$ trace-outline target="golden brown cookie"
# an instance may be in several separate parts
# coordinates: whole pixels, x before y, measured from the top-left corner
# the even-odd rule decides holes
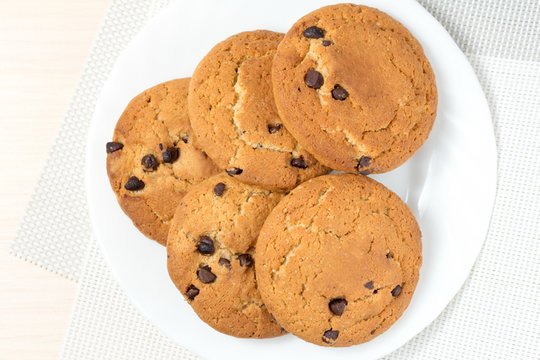
[[[192,78],[189,95],[189,109],[192,126],[202,149],[222,168],[227,170],[228,174],[245,183],[254,184],[273,190],[289,189],[312,177],[328,172],[326,168],[320,165],[312,156],[298,146],[297,142],[283,126],[275,107],[270,74],[274,53],[284,34],[260,30],[237,34],[216,45],[202,60],[197,67]]]
[[[187,110],[187,95],[190,78],[184,78],[165,82],[145,91],[137,96],[130,102],[118,121],[114,133],[112,142],[107,143],[107,167],[110,183],[124,212],[130,217],[136,227],[148,237],[165,245],[170,221],[180,200],[193,184],[198,183],[219,171],[213,162],[194,143],[195,139],[192,135]]]
[[[276,105],[285,125],[298,141],[323,164],[337,170],[366,174],[386,172],[402,164],[416,152],[427,139],[435,119],[437,104],[437,91],[433,72],[420,44],[403,25],[383,12],[373,8],[351,4],[339,4],[321,8],[303,17],[296,22],[279,45],[273,64],[272,75]]]
[[[255,280],[255,271],[253,253],[256,240],[265,218],[279,201],[283,195],[240,182],[225,174],[219,174],[197,185],[182,199],[171,225],[167,247],[169,276],[201,319],[218,331],[237,337],[264,338],[277,336],[283,333],[280,327],[271,317],[261,299]]]
[[[257,242],[255,257],[256,271],[259,290],[268,309],[286,330],[309,342],[326,346],[348,346],[368,341],[385,331],[398,319],[408,305],[417,283],[421,261],[421,233],[413,215],[399,197],[379,183],[365,176],[349,174],[333,174],[312,179],[296,188],[277,205],[265,221]]]

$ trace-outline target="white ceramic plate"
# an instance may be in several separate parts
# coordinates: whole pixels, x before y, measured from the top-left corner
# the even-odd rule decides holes
[[[284,32],[299,18],[310,11],[336,1],[311,0],[307,1],[202,0],[177,2],[163,10],[137,35],[118,60],[101,94],[91,126],[87,151],[86,182],[90,213],[94,231],[109,265],[126,294],[148,319],[179,344],[208,359],[239,359],[248,357],[259,359],[375,359],[397,349],[433,321],[455,295],[465,280],[483,244],[490,220],[496,185],[496,153],[493,129],[486,100],[474,73],[465,57],[441,25],[414,0],[395,0],[363,1],[365,5],[375,6],[401,21],[420,41],[434,69],[439,93],[438,116],[428,142],[406,164],[387,174],[373,176],[398,194],[411,208],[419,221],[423,236],[423,264],[417,289],[409,307],[392,328],[369,343],[347,348],[325,348],[307,343],[291,335],[265,340],[238,339],[220,334],[199,320],[169,279],[166,268],[166,249],[141,235],[122,212],[109,185],[106,172],[105,143],[111,139],[116,121],[131,98],[147,88],[170,79],[190,76],[199,61],[215,44],[229,36],[244,30],[266,29]]]

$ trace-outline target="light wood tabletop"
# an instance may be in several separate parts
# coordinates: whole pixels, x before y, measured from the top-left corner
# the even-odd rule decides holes
[[[39,174],[75,87],[77,81],[104,16],[110,0],[18,0],[20,1],[0,1],[0,153],[1,158],[0,173],[0,359],[57,359],[60,352],[76,291],[77,284],[10,255],[8,250]]]

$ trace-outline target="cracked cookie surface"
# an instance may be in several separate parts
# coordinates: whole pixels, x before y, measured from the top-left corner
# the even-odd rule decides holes
[[[254,248],[261,226],[273,207],[279,202],[284,195],[240,182],[225,174],[219,174],[195,186],[181,201],[171,225],[167,247],[168,258],[167,262],[169,274],[173,282],[200,318],[215,329],[229,335],[245,338],[259,338],[274,337],[284,333],[279,325],[271,317],[261,299],[255,279]]]
[[[285,125],[298,141],[323,164],[337,170],[364,174],[385,172],[394,169],[412,156],[428,138],[436,115],[437,93],[434,74],[420,44],[404,26],[386,14],[376,9],[352,4],[340,4],[321,8],[303,17],[294,24],[280,44],[273,62],[272,75],[276,105]]]
[[[262,227],[257,243],[255,255],[256,272],[259,290],[268,309],[286,330],[307,341],[323,346],[348,346],[368,341],[387,330],[400,316],[408,305],[416,286],[422,261],[421,250],[421,233],[413,215],[399,197],[379,183],[365,176],[349,174],[332,174],[309,180],[292,191],[274,208]]]
[[[184,78],[162,83],[145,91],[132,99],[117,122],[113,137],[113,141],[107,144],[107,170],[110,182],[122,209],[131,219],[136,227],[148,237],[165,245],[169,227],[169,223],[173,216],[179,201],[191,187],[219,171],[216,165],[195,144],[195,138],[192,134],[187,109],[187,96],[190,79]]]
[[[189,110],[192,125],[200,145],[219,166],[242,182],[258,185],[271,190],[287,190],[312,177],[326,173],[330,170],[318,163],[313,156],[300,147],[297,142],[284,127],[275,107],[270,72],[275,51],[284,34],[261,30],[236,34],[216,45],[199,63],[192,77],[189,95]]]

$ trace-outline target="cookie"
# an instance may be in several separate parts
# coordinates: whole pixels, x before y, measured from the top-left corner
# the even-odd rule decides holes
[[[216,45],[199,63],[192,77],[189,94],[189,110],[192,126],[202,149],[222,168],[230,175],[245,183],[254,184],[273,190],[282,190],[289,189],[312,177],[328,172],[328,170],[317,162],[314,157],[301,148],[293,137],[284,127],[275,107],[270,74],[274,53],[284,34],[261,30],[237,34]]]
[[[215,176],[197,185],[182,199],[171,225],[167,247],[169,274],[173,282],[201,319],[215,329],[226,334],[243,338],[263,338],[279,336],[284,332],[270,315],[262,301],[255,282],[254,249],[257,237],[265,218],[282,197],[280,193],[273,192],[240,182],[223,173]]]
[[[337,170],[364,174],[385,172],[396,168],[412,156],[428,138],[436,115],[437,93],[434,74],[420,44],[402,24],[377,9],[351,4],[338,4],[318,9],[298,20],[288,32],[279,46],[274,59],[272,72],[275,100],[281,118],[287,128],[301,144],[323,164]]]
[[[139,94],[130,102],[118,121],[115,128],[112,142],[107,143],[107,170],[110,182],[122,209],[131,219],[136,227],[148,237],[164,245],[167,237],[169,225],[179,201],[191,187],[219,171],[215,164],[195,144],[195,139],[192,134],[187,111],[187,95],[190,78],[174,80],[160,84]]]
[[[275,207],[263,225],[257,243],[255,256],[256,272],[259,290],[268,309],[286,330],[307,341],[324,346],[348,346],[368,341],[387,330],[400,316],[408,305],[417,283],[421,264],[421,233],[413,215],[399,197],[379,183],[365,176],[350,174],[333,174],[312,179],[296,188]]]

